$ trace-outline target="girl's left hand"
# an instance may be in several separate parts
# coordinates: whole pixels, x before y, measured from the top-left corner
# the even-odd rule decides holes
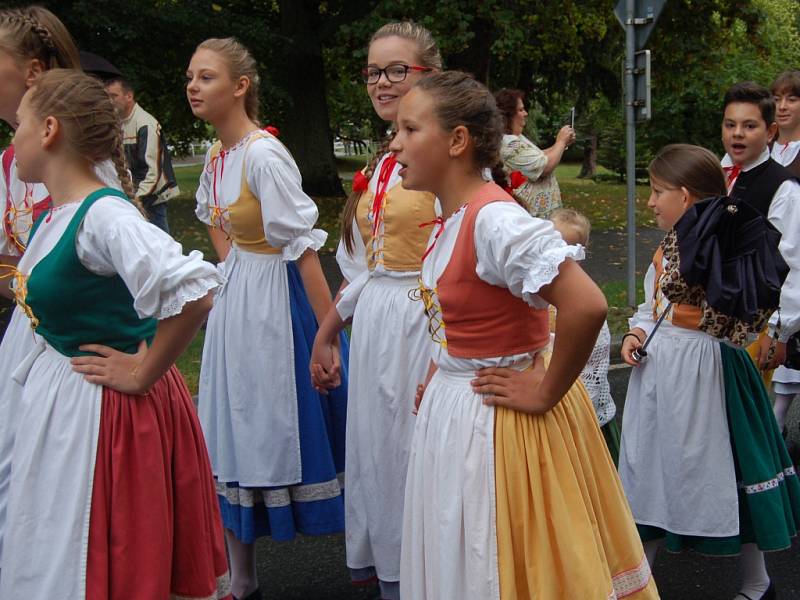
[[[536,414],[541,414],[548,411],[555,404],[548,399],[541,396],[539,386],[545,375],[546,371],[543,355],[539,354],[535,359],[533,367],[522,372],[512,368],[494,367],[481,369],[477,373],[478,377],[471,382],[473,391],[485,395],[483,403],[490,406],[503,406],[521,412]]]
[[[326,344],[321,342],[318,335],[314,343],[310,359],[310,370],[313,387],[321,394],[326,395],[331,390],[341,385],[341,361],[337,344]]]
[[[87,344],[79,346],[79,350],[96,353],[100,356],[79,356],[71,359],[73,370],[84,375],[86,381],[111,388],[122,393],[137,395],[145,394],[151,386],[144,382],[138,370],[143,361],[148,349],[146,342],[142,341],[136,354],[128,354],[100,344]]]

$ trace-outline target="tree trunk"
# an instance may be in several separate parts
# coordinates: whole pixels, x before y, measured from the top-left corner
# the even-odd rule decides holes
[[[318,12],[310,8],[308,0],[280,0],[280,29],[281,45],[274,65],[267,65],[289,94],[292,104],[290,116],[281,126],[281,139],[292,152],[302,174],[304,190],[309,194],[324,196],[343,196],[344,192],[337,171],[333,147],[333,137],[330,128],[325,86],[325,73],[321,41],[318,35],[319,26]]]
[[[579,172],[578,178],[585,178],[589,179],[594,177],[596,173],[597,159],[597,135],[595,131],[591,130],[588,137],[584,140],[583,151],[583,160],[580,173]]]
[[[494,37],[494,25],[486,18],[478,14],[474,19],[472,25],[472,30],[475,36],[471,43],[460,52],[450,55],[447,60],[447,68],[455,70],[462,70],[473,74],[477,80],[487,85],[490,77],[491,61],[491,48]]]

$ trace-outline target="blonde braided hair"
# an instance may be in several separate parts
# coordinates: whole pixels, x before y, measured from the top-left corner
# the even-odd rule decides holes
[[[141,204],[135,199],[133,185],[125,161],[121,123],[113,104],[102,83],[95,78],[73,69],[53,69],[44,73],[37,81],[29,93],[29,104],[34,113],[41,118],[52,116],[58,120],[65,138],[75,152],[94,164],[110,159],[114,165],[123,190],[144,215]]]
[[[64,68],[81,69],[78,51],[74,41],[61,21],[50,11],[37,5],[23,8],[8,8],[0,10],[0,46],[20,61],[35,59],[40,61],[44,69]]]

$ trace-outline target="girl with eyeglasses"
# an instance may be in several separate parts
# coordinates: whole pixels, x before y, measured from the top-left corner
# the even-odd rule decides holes
[[[429,360],[429,338],[423,313],[409,295],[415,289],[422,256],[425,252],[430,228],[419,225],[436,220],[435,199],[431,193],[406,190],[401,183],[398,165],[384,143],[363,171],[357,174],[343,214],[342,237],[336,257],[345,279],[336,310],[329,312],[316,338],[311,368],[318,386],[324,387],[336,381],[336,367],[330,357],[335,351],[332,342],[347,320],[352,319],[346,458],[347,492],[345,497],[347,560],[354,582],[366,582],[377,577],[384,600],[399,599],[400,544],[405,481],[414,416],[415,386],[424,380]],[[374,33],[369,45],[368,64],[361,72],[377,115],[394,124],[399,102],[414,83],[442,66],[441,56],[430,32],[413,22],[389,23]]]

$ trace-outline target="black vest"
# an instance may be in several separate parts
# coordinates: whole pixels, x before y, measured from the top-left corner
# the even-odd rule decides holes
[[[795,178],[800,179],[800,152],[798,152],[793,161],[789,164],[784,167],[789,170]]]
[[[740,173],[729,195],[733,199],[745,201],[758,210],[766,217],[773,198],[779,187],[786,181],[796,179],[790,170],[770,158],[763,163],[749,170]]]

